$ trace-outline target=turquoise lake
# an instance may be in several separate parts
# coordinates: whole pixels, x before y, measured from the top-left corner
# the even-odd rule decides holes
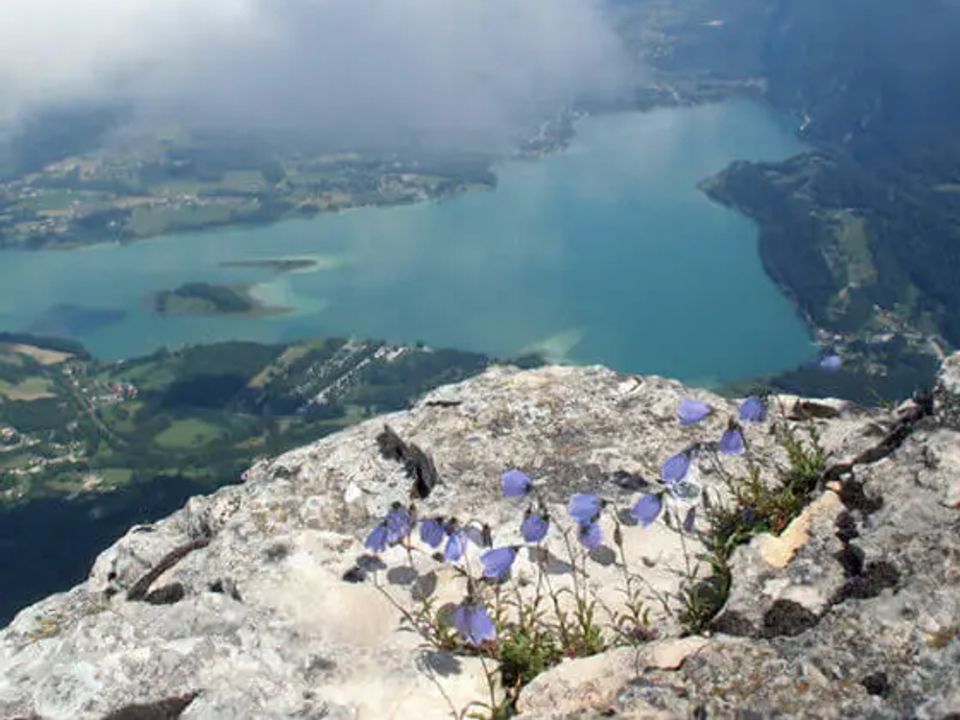
[[[569,149],[545,159],[504,162],[498,169],[498,189],[412,206],[364,209],[265,226],[172,235],[123,246],[105,245],[67,252],[0,253],[0,328],[72,336],[102,358],[132,357],[158,348],[236,338],[270,341],[329,335],[379,338],[480,351],[502,358],[538,350],[562,362],[606,364],[622,371],[665,374],[687,381],[710,383],[795,367],[815,353],[809,334],[791,306],[764,272],[757,251],[757,230],[751,221],[706,199],[696,184],[736,160],[779,160],[805,150],[788,121],[749,101],[584,118]],[[159,317],[148,311],[147,295],[189,281],[254,284],[256,295],[269,304],[292,308],[289,314],[266,317]],[[310,271],[278,274],[262,269],[223,267],[225,261],[307,257],[318,262]]]

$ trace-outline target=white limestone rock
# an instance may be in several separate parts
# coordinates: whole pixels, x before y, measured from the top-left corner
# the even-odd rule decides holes
[[[153,525],[134,528],[98,558],[86,583],[23,610],[0,635],[0,718],[94,719],[136,704],[168,703],[185,720],[221,718],[444,718],[490,696],[479,659],[433,651],[415,634],[401,629],[402,614],[378,587],[401,605],[411,606],[411,578],[435,578],[437,602],[458,601],[466,590],[460,577],[425,553],[391,549],[382,558],[391,570],[356,570],[365,535],[394,502],[408,502],[411,483],[402,463],[382,455],[377,440],[385,425],[430,456],[442,481],[419,507],[421,516],[441,515],[489,522],[497,545],[515,543],[526,503],[501,496],[500,473],[515,466],[533,476],[559,527],[571,492],[595,492],[623,507],[631,506],[666,458],[691,444],[719,439],[738,403],[664,379],[627,377],[602,368],[549,367],[531,371],[496,367],[471,380],[430,393],[412,409],[362,424],[249,469],[244,484],[192,499],[182,510]],[[793,574],[802,562],[811,570],[839,547],[834,532],[838,495],[816,502],[790,551],[781,539],[758,542],[755,555],[774,567],[763,588],[770,598],[791,598],[823,619],[792,642],[835,623],[841,628],[823,636],[823,643],[845,642],[851,627],[872,637],[881,621],[889,627],[891,657],[907,648],[938,661],[954,646],[925,651],[924,637],[944,638],[954,609],[956,539],[943,535],[949,519],[956,523],[954,436],[932,427],[923,440],[911,439],[896,456],[853,471],[867,495],[897,493],[880,511],[861,516],[850,510],[867,562],[894,556],[900,579],[878,596],[831,605],[823,599],[844,575],[840,564],[815,583],[808,603],[795,581],[776,589],[776,573]],[[706,656],[719,658],[717,667],[762,678],[775,667],[802,674],[813,688],[834,688],[830,656],[811,648],[784,650],[779,638],[697,639],[698,649],[672,670],[654,656],[639,674],[648,689],[636,690],[636,669],[601,680],[603,697],[638,717],[672,710],[687,714],[708,685],[679,699],[658,683],[729,681],[693,660]],[[623,529],[626,562],[660,595],[674,597],[687,567],[698,563],[703,517],[685,543],[665,524]],[[814,423],[833,462],[852,463],[884,437],[897,419],[887,413],[828,403],[832,412],[786,421],[798,428]],[[788,460],[769,423],[748,428],[750,455],[765,482],[774,483]],[[616,553],[607,551],[588,564],[589,582],[606,604],[621,603],[622,570]],[[721,467],[705,452],[694,468],[705,490],[723,497],[725,475],[745,476],[748,458],[723,458]],[[683,633],[675,611],[650,598],[651,620],[661,643],[673,643]],[[685,395],[706,400],[715,411],[694,427],[680,427],[674,412]],[[534,585],[538,568],[526,551],[519,556],[513,575]],[[524,702],[536,718],[535,690],[566,669],[563,665],[537,680]],[[949,702],[949,693],[927,688],[934,710]],[[553,532],[548,548],[557,556],[567,554],[561,538]],[[611,658],[580,660],[604,675]],[[838,697],[864,700],[865,693],[837,689]],[[936,674],[918,672],[909,680],[921,686]],[[603,527],[609,545],[615,527],[609,517]],[[556,584],[570,583],[569,573],[557,571]],[[863,653],[862,666],[882,663]],[[874,603],[851,615],[856,602]]]

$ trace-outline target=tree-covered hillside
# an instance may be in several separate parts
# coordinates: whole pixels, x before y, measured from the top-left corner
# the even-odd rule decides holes
[[[767,268],[819,328],[844,334],[902,332],[904,322],[914,334],[960,345],[960,135],[960,2],[939,0],[613,0],[613,7],[624,17],[623,30],[638,49],[643,67],[670,77],[693,76],[727,82],[752,82],[772,105],[797,117],[803,136],[814,144],[817,151],[787,162],[767,165],[740,163],[707,186],[714,197],[745,210],[762,224],[761,253]]]

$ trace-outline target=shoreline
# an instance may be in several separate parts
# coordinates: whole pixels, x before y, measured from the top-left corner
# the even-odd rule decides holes
[[[541,147],[524,148],[522,141],[512,152],[489,155],[489,168],[493,178],[491,183],[463,181],[453,188],[434,195],[350,204],[331,204],[325,207],[312,203],[301,203],[273,216],[258,218],[232,218],[195,225],[187,224],[157,232],[86,242],[45,243],[34,246],[0,245],[0,255],[7,251],[19,252],[70,251],[116,245],[128,245],[144,240],[151,240],[184,233],[213,233],[248,227],[260,227],[298,220],[308,221],[324,214],[413,206],[443,201],[473,192],[496,190],[499,178],[497,171],[500,165],[509,162],[538,161],[566,151],[577,134],[577,125],[585,118],[592,116],[638,113],[644,114],[657,111],[709,105],[739,100],[751,101],[771,110],[777,110],[751,87],[732,86],[723,88],[721,92],[709,92],[702,96],[667,95],[660,84],[639,88],[641,92],[635,104],[589,110],[574,110],[561,127],[562,131]],[[554,118],[546,122],[544,126],[558,123]]]

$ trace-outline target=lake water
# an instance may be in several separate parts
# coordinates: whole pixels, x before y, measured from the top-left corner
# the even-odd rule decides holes
[[[812,353],[809,333],[762,268],[756,248],[756,229],[749,220],[708,200],[695,185],[737,159],[776,160],[804,151],[789,122],[748,101],[705,106],[583,119],[570,149],[545,159],[507,162],[498,168],[499,187],[438,202],[393,208],[365,209],[266,226],[166,236],[125,246],[103,245],[71,252],[0,253],[0,328],[72,336],[98,356],[111,358],[143,354],[156,348],[230,338],[283,341],[303,336],[348,335],[451,346],[506,358],[537,349],[556,359],[576,363],[602,363],[624,371],[661,374],[706,383],[795,367]],[[149,312],[145,299],[152,291],[175,288],[186,281],[254,284],[257,295],[269,303],[293,308],[290,314],[268,317],[159,317]],[[265,269],[223,267],[224,262],[287,257],[311,257],[319,263],[311,271],[276,275]]]
[[[78,338],[100,357],[133,356],[166,346],[231,338],[277,341],[308,335],[353,335],[458,347],[505,357],[536,349],[571,362],[600,362],[628,372],[660,373],[694,382],[711,382],[784,369],[800,363],[813,352],[807,330],[760,266],[754,225],[736,213],[711,203],[695,185],[736,159],[777,160],[804,150],[789,123],[754,104],[738,102],[692,108],[598,117],[583,121],[570,150],[545,159],[504,163],[499,169],[499,188],[434,203],[387,209],[368,209],[269,226],[170,236],[123,246],[105,245],[70,252],[0,253],[0,330],[24,330]],[[202,488],[167,478],[102,496],[39,500],[0,511],[0,575],[0,628],[18,608],[84,579],[95,556],[132,524],[165,516]],[[190,281],[254,284],[264,301],[293,308],[289,315],[259,318],[161,318],[147,311],[146,295]],[[313,271],[278,275],[265,270],[225,268],[223,262],[305,256],[318,261]]]

